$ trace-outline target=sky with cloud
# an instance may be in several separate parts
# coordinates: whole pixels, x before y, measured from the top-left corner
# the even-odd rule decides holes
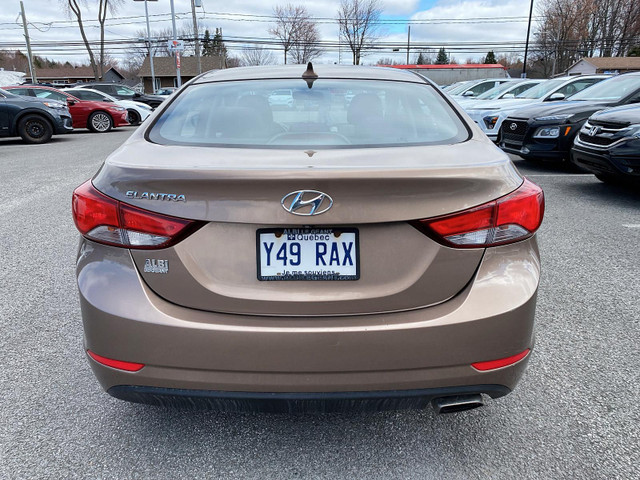
[[[406,59],[407,20],[411,20],[411,62],[419,47],[431,47],[433,52],[440,45],[445,45],[450,54],[459,61],[484,57],[490,48],[498,52],[520,51],[526,36],[527,22],[530,0],[384,0],[382,16],[384,24],[379,27],[379,39],[374,50],[363,59],[363,63],[374,63],[380,58],[385,57],[404,63]],[[66,0],[23,0],[34,53],[49,58],[76,63],[86,62],[88,58],[81,45],[68,45],[64,42],[81,42],[79,28],[65,12]],[[228,43],[231,54],[239,54],[245,40],[269,40],[268,30],[272,23],[273,6],[290,1],[238,0],[224,3],[219,0],[202,0],[203,7],[196,10],[199,22],[211,30],[222,28],[224,37],[236,41]],[[124,0],[117,13],[107,21],[106,36],[107,41],[122,42],[137,37],[137,32],[145,29],[144,2]],[[0,0],[0,49],[24,48],[23,30],[18,15],[20,11],[20,0]],[[322,40],[334,44],[338,42],[338,27],[335,19],[340,0],[290,0],[295,4],[305,5],[312,17],[317,18]],[[148,1],[152,30],[171,28],[169,0]],[[96,17],[96,0],[87,0],[84,14],[88,38],[99,39]],[[338,62],[349,63],[351,56],[344,44],[341,49],[333,48],[316,61],[330,63]],[[190,0],[174,0],[178,28],[191,22]],[[125,54],[126,45],[114,45],[109,48],[110,53],[117,58]]]

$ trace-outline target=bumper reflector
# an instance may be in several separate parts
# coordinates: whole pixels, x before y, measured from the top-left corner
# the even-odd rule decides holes
[[[523,359],[529,354],[530,350],[531,349],[527,349],[522,352],[516,355],[509,357],[495,360],[473,363],[472,367],[480,371],[485,371],[497,369],[505,367],[514,364]]]
[[[140,363],[136,363],[106,358],[96,354],[90,350],[86,350],[89,356],[99,363],[112,368],[133,372],[141,370],[145,365]]]

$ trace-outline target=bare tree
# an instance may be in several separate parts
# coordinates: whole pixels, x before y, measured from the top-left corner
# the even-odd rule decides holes
[[[242,56],[240,60],[242,66],[249,66],[272,65],[276,63],[275,57],[273,53],[263,47],[248,47],[243,49]]]
[[[275,27],[269,29],[269,34],[277,38],[279,42],[282,46],[284,51],[284,63],[287,64],[287,54],[294,46],[300,37],[301,33],[309,22],[309,15],[305,6],[295,6],[289,3],[285,6],[278,6],[274,7],[274,15],[276,19],[276,23]]]
[[[241,61],[238,57],[232,56],[228,56],[226,60],[225,68],[235,68],[241,66]]]
[[[540,4],[539,13],[542,19],[534,33],[537,45],[533,56],[543,68],[545,74],[553,74],[565,70],[582,57],[605,56],[624,56],[640,37],[640,3],[636,0],[545,0]]]
[[[99,70],[95,60],[95,57],[85,32],[82,15],[82,5],[86,5],[86,0],[61,0],[69,16],[74,15],[78,24],[84,44],[89,56],[90,65],[94,74],[95,80],[99,80]]]
[[[119,6],[123,4],[125,0],[99,0],[98,9],[98,21],[100,25],[100,45],[99,60],[100,78],[104,77],[104,71],[106,63],[104,39],[105,24],[108,13],[115,14]]]
[[[291,50],[292,57],[295,63],[300,64],[305,64],[323,54],[323,50],[319,47],[320,35],[317,26],[314,22],[307,20],[299,31]]]
[[[171,57],[175,54],[167,48],[167,42],[173,39],[172,27],[165,27],[165,28],[151,31],[151,50],[154,56],[167,57]],[[195,54],[195,35],[192,21],[185,21],[177,28],[177,37],[184,41],[185,48],[181,56],[191,56]],[[140,64],[149,53],[146,43],[147,34],[146,30],[137,30],[136,37],[142,42],[144,38],[145,46],[140,44],[131,46],[127,50],[127,55],[133,59],[141,57]],[[208,31],[206,24],[198,22],[198,30],[202,32]],[[200,41],[201,55],[208,55],[204,51],[206,45]]]
[[[339,25],[340,36],[345,40],[352,52],[354,65],[359,65],[363,51],[367,49],[377,38],[378,23],[382,10],[382,5],[380,0],[342,0],[339,7],[337,20]]]
[[[551,76],[566,69],[581,56],[581,44],[586,34],[588,19],[581,0],[546,0],[539,6],[542,19],[537,30],[534,34],[536,38],[538,54],[544,61],[546,73],[548,73],[549,63],[551,63]]]

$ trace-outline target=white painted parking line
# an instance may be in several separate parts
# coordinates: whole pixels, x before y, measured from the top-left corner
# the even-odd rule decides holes
[[[628,228],[640,228],[640,224],[624,224],[621,226]]]

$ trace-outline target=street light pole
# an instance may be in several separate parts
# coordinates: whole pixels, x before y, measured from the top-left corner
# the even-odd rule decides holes
[[[180,53],[176,48],[175,55],[176,64],[176,68],[177,88],[181,87],[182,83],[181,81],[180,66]],[[175,13],[174,0],[170,0],[171,12],[172,19],[173,41],[177,43],[176,22],[175,17]]]
[[[145,0],[145,9],[147,32],[147,40],[149,55],[151,73],[152,81],[152,92],[150,93],[155,93],[156,89],[155,73],[154,68],[153,51],[151,46],[150,23],[149,21],[148,6],[147,0]]]
[[[406,57],[406,63],[408,66],[410,59],[410,24],[408,27],[407,52]]]
[[[36,85],[37,82],[37,78],[32,59],[32,54],[29,34],[28,33],[27,22],[24,8],[23,1],[20,1],[22,21],[23,22],[24,34],[26,41],[27,50],[28,56],[28,63],[31,76],[31,82]]]
[[[197,68],[197,74],[202,73],[201,61],[200,56],[200,50],[199,35],[196,14],[196,0],[191,0],[192,13],[193,21],[193,25],[195,37],[195,52]]]
[[[524,57],[522,75],[521,73],[521,78],[526,78],[526,73],[527,57],[529,44],[530,32],[532,17],[533,6],[534,0],[531,0],[529,18],[527,32]]]

